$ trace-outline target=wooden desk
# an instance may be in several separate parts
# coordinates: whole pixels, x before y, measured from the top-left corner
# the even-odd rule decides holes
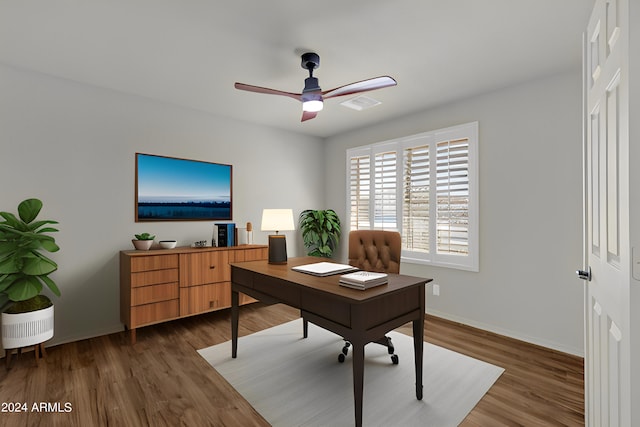
[[[352,343],[355,423],[358,427],[362,425],[362,412],[364,357],[364,346],[378,339],[388,332],[408,322],[413,321],[414,354],[416,377],[416,398],[422,400],[423,339],[425,308],[425,284],[433,279],[390,274],[388,284],[362,291],[339,286],[339,275],[320,277],[292,271],[291,267],[327,260],[323,258],[301,257],[289,259],[286,265],[269,264],[265,261],[256,261],[231,264],[232,296],[232,357],[236,358],[237,350],[239,307],[239,291],[269,304],[283,303],[300,310],[303,318],[343,337]]]

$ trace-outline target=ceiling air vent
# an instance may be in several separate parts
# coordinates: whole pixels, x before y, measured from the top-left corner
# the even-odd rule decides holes
[[[344,106],[356,110],[361,111],[378,105],[382,103],[379,101],[364,95],[359,96],[355,97],[341,103],[340,104]]]

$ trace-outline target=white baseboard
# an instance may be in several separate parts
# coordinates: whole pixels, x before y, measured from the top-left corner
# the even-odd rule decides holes
[[[439,312],[436,310],[427,310],[427,314],[431,315],[462,324],[515,339],[557,351],[580,357],[584,357],[584,349],[567,346],[555,342],[551,342],[535,337],[529,336],[510,330],[497,327],[494,325],[483,324],[463,317],[453,316],[449,314]]]
[[[122,332],[125,326],[121,325],[112,327],[104,328],[100,330],[94,331],[88,334],[77,335],[73,336],[59,337],[54,336],[54,338],[47,343],[46,347],[59,345],[79,341],[95,338],[102,336]]]

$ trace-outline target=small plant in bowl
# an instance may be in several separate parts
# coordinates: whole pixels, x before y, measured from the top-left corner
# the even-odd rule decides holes
[[[149,250],[151,247],[156,236],[148,233],[142,233],[140,234],[134,234],[136,239],[132,239],[132,243],[137,250]]]

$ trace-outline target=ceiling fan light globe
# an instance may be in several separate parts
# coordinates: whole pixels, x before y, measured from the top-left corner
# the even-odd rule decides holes
[[[322,110],[323,108],[323,101],[321,100],[309,100],[303,102],[303,111],[312,112],[318,112]]]

